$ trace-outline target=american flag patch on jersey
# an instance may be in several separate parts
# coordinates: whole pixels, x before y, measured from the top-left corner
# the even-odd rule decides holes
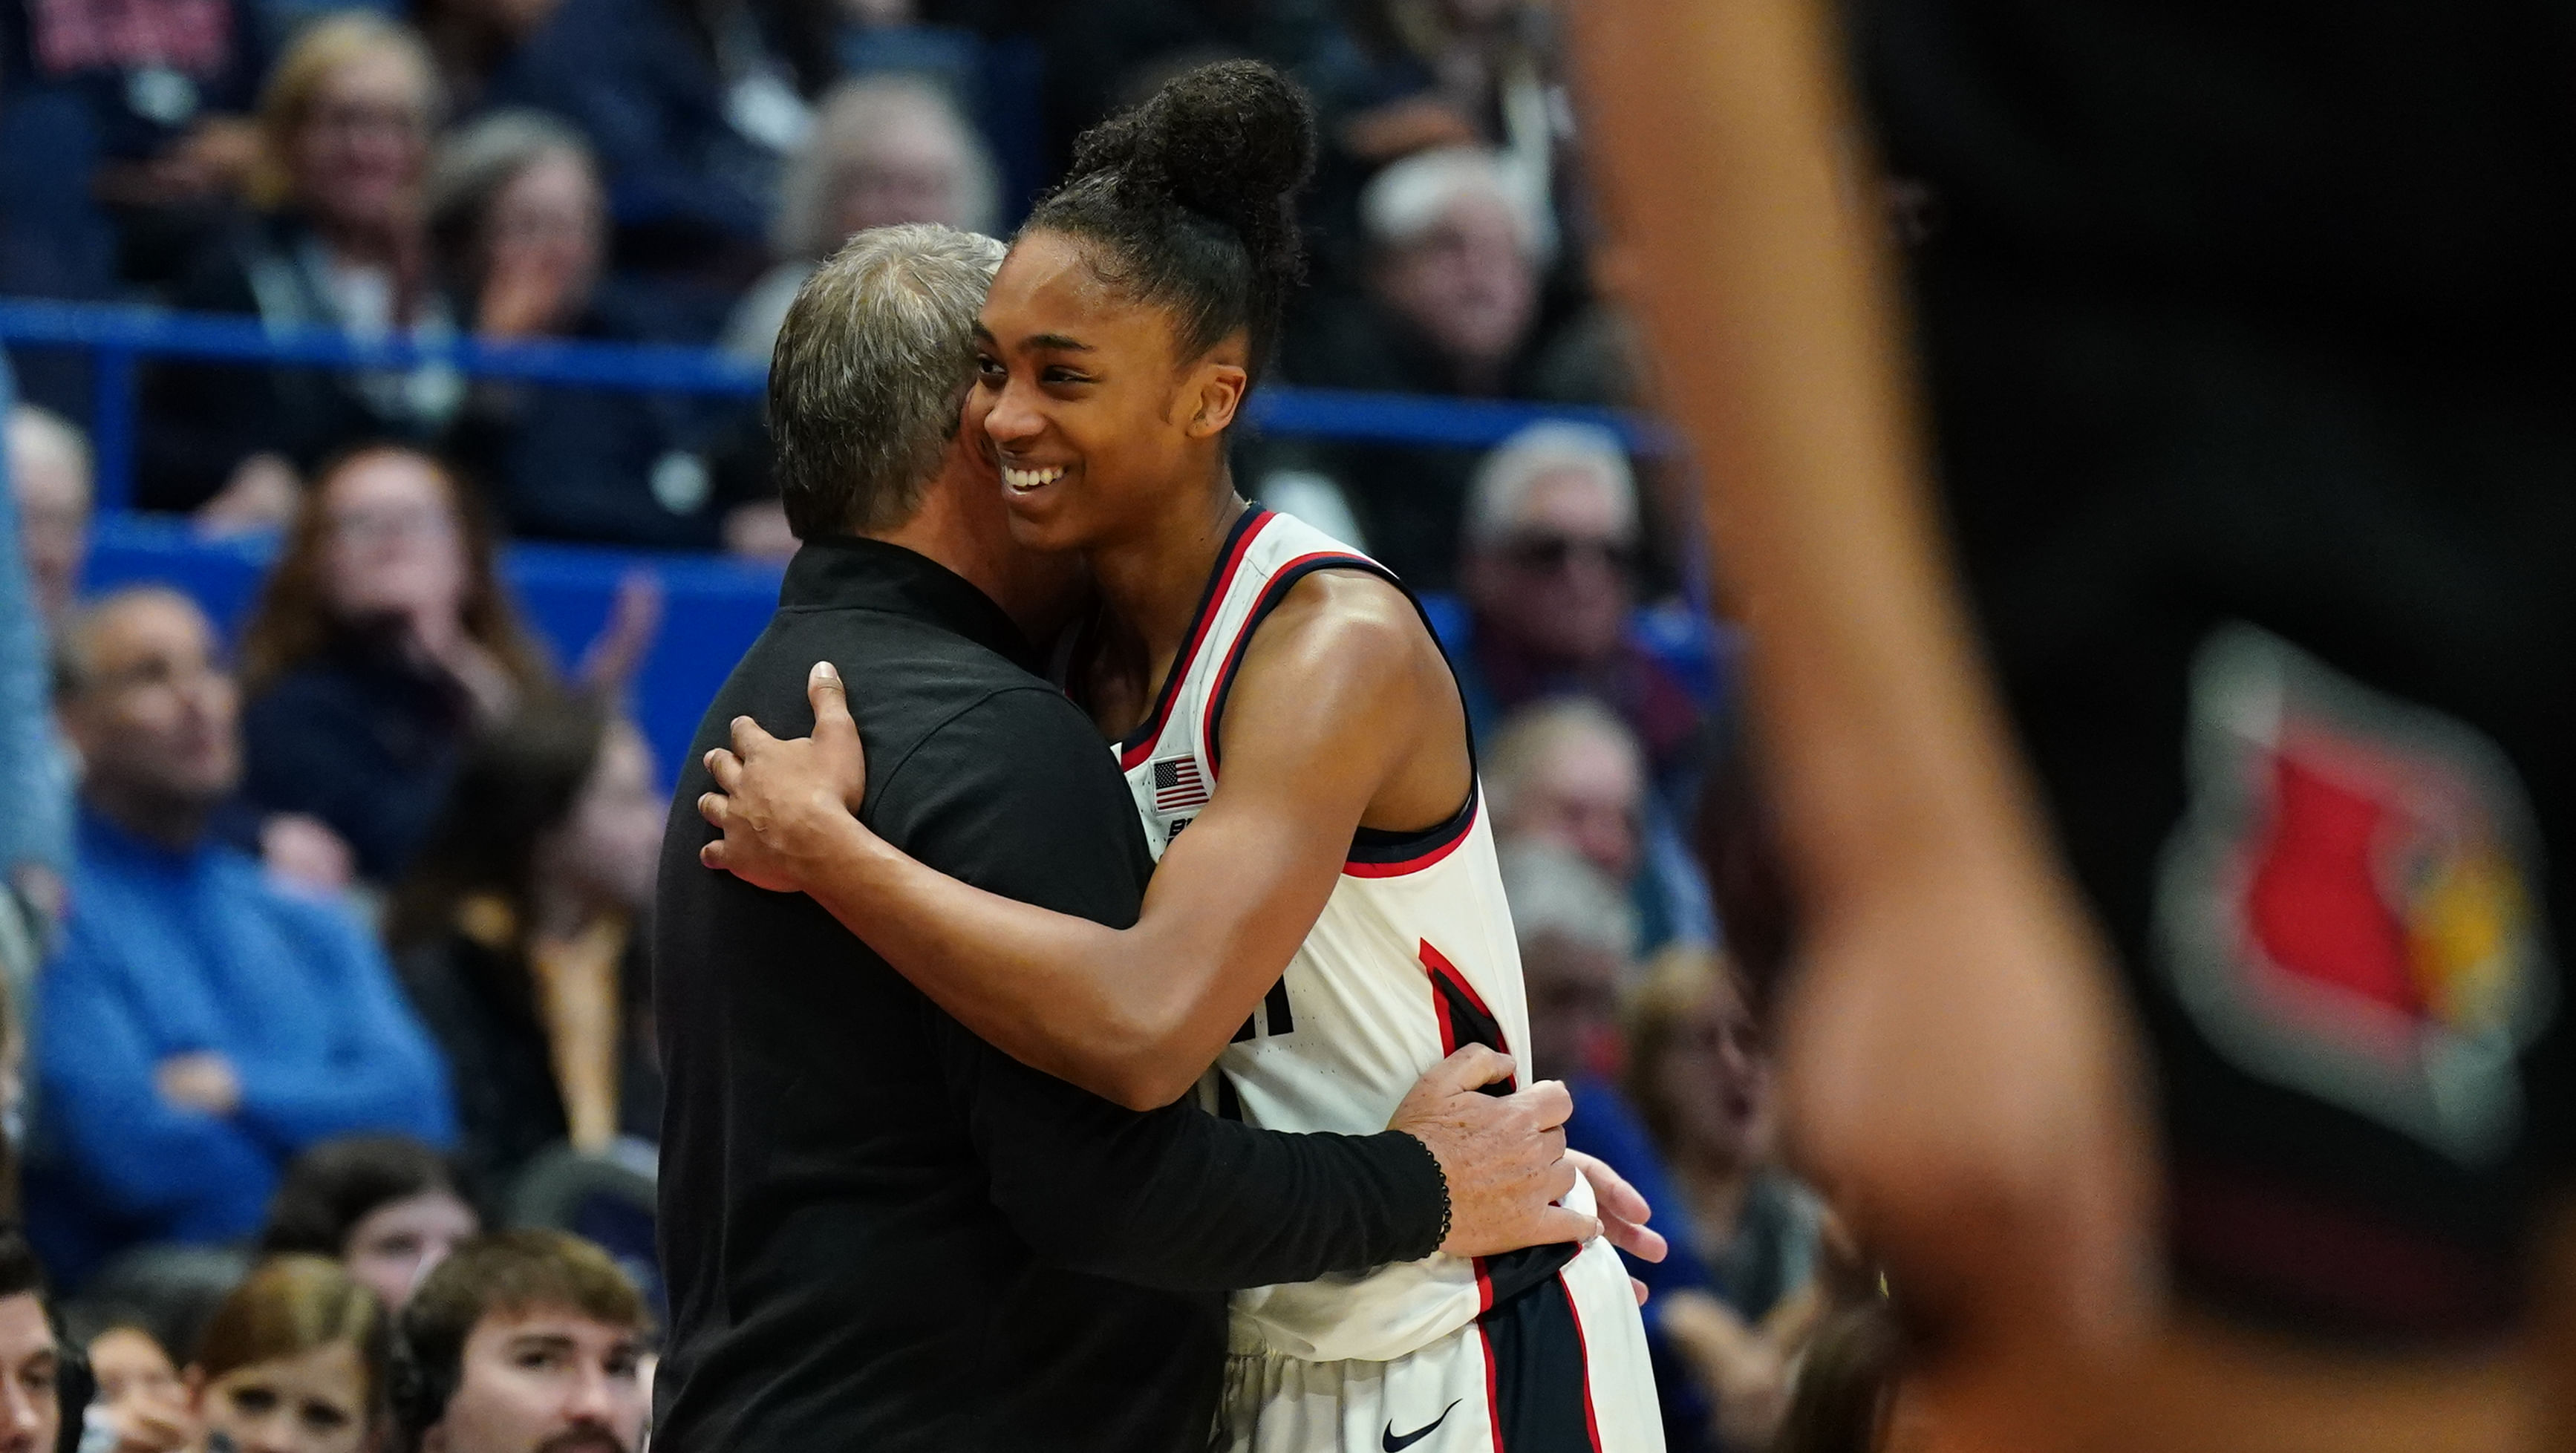
[[[1166,814],[1204,805],[1211,799],[1201,768],[1192,755],[1181,755],[1156,760],[1151,764],[1155,811]]]

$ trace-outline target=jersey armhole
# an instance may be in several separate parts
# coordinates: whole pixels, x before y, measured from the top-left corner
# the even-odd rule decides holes
[[[1464,715],[1465,693],[1445,647],[1418,597],[1390,570],[1367,557],[1341,552],[1317,552],[1287,561],[1266,584],[1233,641],[1210,691],[1200,734],[1213,780],[1221,768],[1220,719],[1242,659],[1259,627],[1304,577],[1323,570],[1350,570],[1375,576],[1399,591],[1415,613],[1448,669]],[[1403,832],[1357,827],[1345,863],[1345,872],[1353,876],[1384,877],[1419,871],[1446,857],[1468,835],[1480,807],[1481,778],[1472,723],[1465,723],[1470,761],[1470,789],[1458,809],[1445,821],[1423,830]]]
[[[1344,871],[1347,876],[1374,878],[1400,876],[1424,870],[1445,858],[1468,837],[1480,808],[1481,786],[1472,776],[1469,797],[1448,821],[1420,832],[1398,832],[1360,827],[1355,830],[1354,839],[1346,855]]]

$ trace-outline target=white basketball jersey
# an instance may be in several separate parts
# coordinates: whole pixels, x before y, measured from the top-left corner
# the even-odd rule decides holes
[[[1479,787],[1452,820],[1420,835],[1360,831],[1326,907],[1285,971],[1201,1085],[1202,1102],[1213,1111],[1270,1129],[1368,1134],[1380,1131],[1423,1072],[1465,1043],[1482,1042],[1518,1055],[1527,1044],[1527,1014],[1516,943]],[[1319,569],[1360,570],[1394,580],[1384,568],[1292,517],[1254,507],[1236,523],[1151,717],[1116,749],[1157,860],[1221,786],[1221,712],[1250,637],[1299,579]],[[1233,1350],[1271,1352],[1314,1361],[1398,1358],[1463,1327],[1496,1300],[1554,1274],[1578,1249],[1564,1245],[1471,1262],[1443,1255],[1354,1277],[1250,1289],[1233,1297]],[[1590,1211],[1589,1189],[1579,1186],[1567,1204]]]

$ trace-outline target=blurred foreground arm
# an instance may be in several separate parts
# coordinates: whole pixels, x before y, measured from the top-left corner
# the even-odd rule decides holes
[[[1655,358],[1660,394],[1701,469],[1714,548],[1750,627],[1753,700],[1803,935],[1782,1021],[1786,1106],[1795,1154],[1893,1273],[1912,1312],[1961,1352],[2006,1341],[2017,1350],[2118,1346],[2143,1325],[2152,1281],[2147,1139],[2132,1037],[2100,947],[2055,859],[1951,582],[1924,482],[1877,219],[1847,154],[1851,136],[1821,5],[1783,0],[1590,0],[1574,9],[1593,158]]]

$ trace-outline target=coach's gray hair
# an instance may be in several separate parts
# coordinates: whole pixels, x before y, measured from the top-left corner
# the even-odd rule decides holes
[[[820,267],[799,291],[778,334],[770,368],[768,402],[776,475],[789,524],[798,539],[895,528],[916,512],[956,429],[972,369],[972,331],[1005,246],[992,238],[932,224],[910,224],[862,231]]]

